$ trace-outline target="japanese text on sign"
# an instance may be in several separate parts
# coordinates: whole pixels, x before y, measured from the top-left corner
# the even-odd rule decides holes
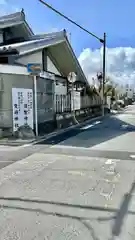
[[[16,131],[19,127],[25,125],[29,125],[33,130],[33,93],[32,89],[27,89],[13,88],[12,91],[12,95],[13,113],[13,130]]]

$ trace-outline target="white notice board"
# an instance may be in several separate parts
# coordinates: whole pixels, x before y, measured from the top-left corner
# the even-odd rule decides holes
[[[25,125],[25,124],[30,126],[33,130],[33,90],[31,89],[16,88],[12,88],[12,100],[13,118],[13,131],[15,131],[21,126]]]

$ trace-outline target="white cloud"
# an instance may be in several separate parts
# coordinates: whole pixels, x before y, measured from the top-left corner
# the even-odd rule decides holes
[[[106,69],[107,75],[111,76],[114,81],[121,84],[135,84],[135,48],[127,47],[120,47],[118,48],[114,48],[106,49]],[[96,73],[102,71],[102,55],[103,49],[97,49],[92,51],[92,50],[88,48],[83,50],[79,57],[79,61],[90,83],[92,82],[91,79],[96,76]]]

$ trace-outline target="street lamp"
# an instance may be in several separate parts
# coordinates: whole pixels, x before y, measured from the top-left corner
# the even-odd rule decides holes
[[[54,8],[50,5],[44,1],[43,0],[39,0],[39,2],[40,2],[53,11],[57,14],[64,18],[68,21],[80,28],[80,29],[84,31],[90,35],[94,37],[98,40],[103,44],[103,71],[102,86],[102,114],[104,117],[104,88],[105,82],[106,66],[106,33],[104,33],[103,38],[100,38],[80,25],[76,22],[71,19],[63,14],[64,13],[59,12],[58,10]]]

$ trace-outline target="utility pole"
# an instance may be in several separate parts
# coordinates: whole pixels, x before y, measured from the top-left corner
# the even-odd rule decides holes
[[[103,100],[102,105],[102,116],[104,116],[104,103],[105,105],[104,99],[105,101],[104,96],[104,89],[105,91],[104,87],[105,89],[106,75],[106,33],[104,33],[103,42],[103,71],[102,86],[102,99],[103,97],[102,102]]]
[[[40,2],[47,7],[53,11],[57,14],[65,19],[75,25],[82,30],[90,35],[94,37],[98,40],[103,44],[103,69],[102,76],[103,74],[102,83],[102,93],[103,91],[102,98],[103,98],[102,101],[102,114],[104,117],[104,92],[106,73],[106,65],[105,67],[106,63],[106,33],[104,33],[103,38],[100,38],[88,30],[86,29],[82,26],[65,15],[50,5],[44,1],[43,0],[39,0],[39,2]]]

